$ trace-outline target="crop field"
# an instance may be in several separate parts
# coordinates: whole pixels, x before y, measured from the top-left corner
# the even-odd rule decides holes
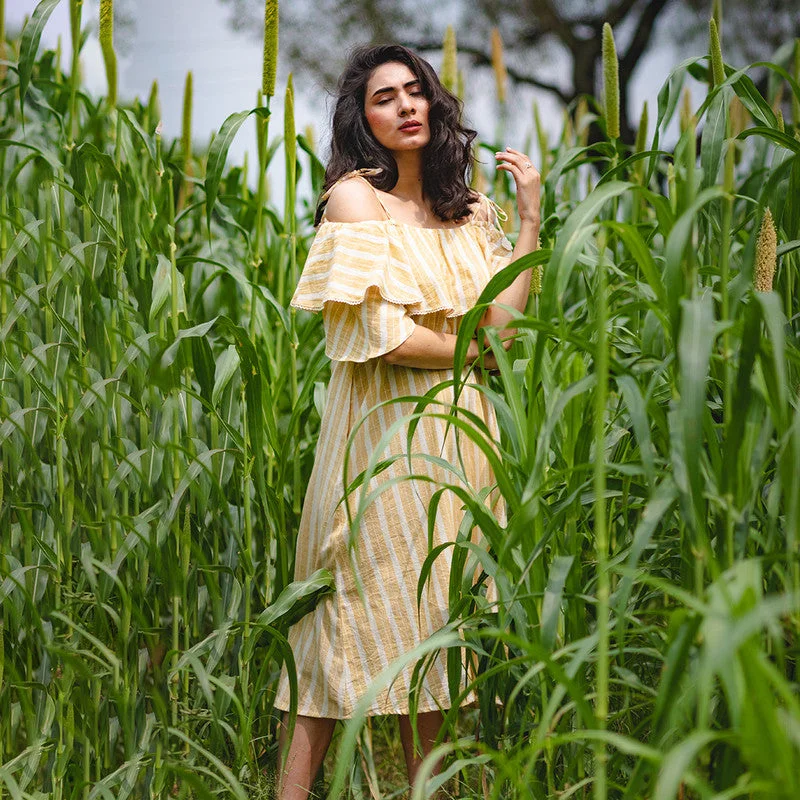
[[[415,791],[421,797],[631,800],[796,800],[800,795],[800,692],[800,42],[788,43],[777,60],[743,68],[728,65],[713,17],[708,48],[664,75],[656,107],[645,108],[635,145],[620,141],[613,37],[605,29],[605,91],[566,109],[557,141],[532,119],[530,141],[543,181],[541,249],[497,274],[461,326],[461,362],[483,308],[522,269],[534,265],[536,286],[511,351],[497,350],[501,371],[486,380],[501,430],[494,470],[509,518],[502,526],[477,494],[457,488],[467,513],[456,538],[449,594],[451,624],[409,656],[423,669],[445,647],[451,669],[468,657],[481,706],[447,713],[444,770]],[[69,0],[75,57],[38,49],[42,31],[59,0],[41,1],[17,40],[6,41],[0,4],[0,505],[0,799],[271,798],[277,753],[274,695],[281,663],[293,664],[286,628],[332,587],[329,573],[293,583],[294,539],[315,449],[329,370],[320,317],[288,308],[313,235],[313,212],[324,173],[311,134],[295,131],[293,83],[276,88],[277,2],[266,2],[264,71],[259,105],[229,116],[203,152],[192,152],[192,80],[187,76],[182,137],[162,139],[157,85],[145,101],[117,103],[112,0],[100,2],[100,35],[110,89],[92,98],[80,86],[78,60],[86,9]],[[398,736],[390,721],[356,716],[337,732],[325,767],[324,795],[389,799],[406,794]],[[247,183],[247,165],[227,164],[229,145],[248,116],[256,117],[255,187]],[[509,211],[508,235],[514,239],[513,187],[478,164],[473,182]],[[444,414],[480,443],[486,432],[423,398],[419,412]],[[267,180],[284,161],[283,208],[272,204]],[[368,499],[367,482],[348,489],[354,519]],[[443,80],[458,86],[451,35]],[[284,104],[284,129],[270,128],[270,110]],[[477,155],[483,161],[504,143],[482,142]],[[486,578],[496,585],[497,603],[486,599]],[[676,119],[677,144],[664,145]],[[686,91],[689,75],[703,88]]]

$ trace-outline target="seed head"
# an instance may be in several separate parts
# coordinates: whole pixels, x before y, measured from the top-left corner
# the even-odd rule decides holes
[[[756,248],[756,261],[754,275],[754,287],[756,291],[769,293],[772,289],[777,260],[777,235],[771,211],[767,208],[764,214],[759,232]]]
[[[590,129],[591,120],[589,116],[589,110],[588,103],[585,96],[581,96],[578,101],[574,116],[574,123],[577,134],[577,144],[580,146],[586,146],[588,142],[588,137]]]
[[[501,206],[506,218],[502,222],[502,226],[505,233],[510,233],[514,228],[515,210],[516,212],[514,201],[510,198],[506,198]]]
[[[193,76],[191,71],[188,71],[186,76],[183,101],[182,132],[181,140],[184,157],[187,165],[191,158],[191,139],[192,117],[193,91]]]
[[[749,121],[749,116],[746,108],[737,95],[734,96],[731,102],[729,114],[731,125],[731,137],[735,139],[747,126]]]
[[[546,177],[548,167],[549,145],[547,136],[547,132],[542,123],[538,103],[534,102],[533,107],[534,124],[539,150],[539,161],[542,180]]]
[[[570,145],[574,143],[575,129],[572,118],[567,109],[565,108],[562,113],[563,122],[563,126],[561,138],[561,144],[566,144]]]
[[[275,91],[278,51],[278,0],[266,0],[265,5],[264,28],[262,87],[262,93],[268,97],[272,97]]]
[[[643,153],[647,148],[647,139],[649,119],[648,114],[648,104],[645,100],[643,107],[636,138],[635,147],[635,153]],[[643,159],[636,163],[635,171],[640,181],[644,184],[646,176],[646,167],[647,161]]]
[[[619,68],[612,28],[608,23],[604,23],[602,39],[602,54],[604,85],[604,96],[606,129],[609,139],[618,139],[620,134]]]
[[[680,129],[682,132],[689,129],[689,128],[693,123],[692,101],[691,94],[689,87],[685,86],[683,91],[679,118],[680,116]]]
[[[495,76],[498,101],[505,104],[508,79],[504,58],[504,51],[502,39],[498,27],[493,27],[491,37],[491,42],[492,64]]]
[[[782,82],[778,87],[773,99],[771,108],[777,117],[778,112],[782,107],[783,103],[784,91],[784,86]]]
[[[476,164],[473,169],[471,181],[471,188],[480,193],[485,194],[488,188],[486,179],[481,169]]]
[[[710,43],[709,44],[711,67],[711,86],[717,86],[723,83],[725,79],[725,74],[722,56],[719,32],[715,19],[712,17],[709,22]]]
[[[452,93],[456,92],[458,79],[457,74],[457,50],[456,35],[453,27],[448,25],[444,36],[443,45],[443,56],[441,70],[441,81],[445,88]]]
[[[290,72],[287,81],[284,109],[284,141],[287,148],[295,146],[296,133],[294,111],[294,98],[293,77]]]
[[[531,279],[531,288],[530,290],[531,294],[537,295],[541,294],[542,288],[543,265],[539,264],[532,270]]]
[[[667,178],[668,194],[672,210],[675,211],[677,207],[677,194],[676,175],[674,166],[672,162],[669,162],[667,166]]]
[[[161,115],[160,106],[158,85],[157,81],[154,80],[151,85],[147,106],[148,114],[148,120],[152,120],[159,119]]]
[[[308,124],[304,128],[304,136],[307,142],[309,147],[312,151],[316,151],[316,141],[315,131],[312,125]]]
[[[114,22],[113,5],[113,0],[101,0],[99,16],[99,39],[105,66],[108,88],[108,102],[111,107],[116,106],[117,96],[117,65],[113,42],[113,26]]]
[[[646,149],[646,145],[649,121],[648,116],[648,104],[646,100],[643,105],[643,108],[636,139],[635,148],[636,153],[642,152]]]
[[[109,46],[113,47],[113,0],[101,0],[100,4],[99,19],[99,40],[102,47]]]

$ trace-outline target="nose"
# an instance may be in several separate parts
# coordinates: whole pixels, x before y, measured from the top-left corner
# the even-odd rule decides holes
[[[409,94],[404,92],[400,96],[400,114],[405,115],[410,113],[414,113],[415,109],[414,106],[413,97]]]

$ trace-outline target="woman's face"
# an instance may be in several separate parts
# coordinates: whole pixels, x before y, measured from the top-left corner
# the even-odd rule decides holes
[[[428,122],[429,101],[423,95],[420,82],[411,70],[404,64],[397,62],[387,62],[374,69],[366,85],[364,107],[365,117],[376,140],[390,151],[412,150],[423,147],[430,141],[430,130]]]

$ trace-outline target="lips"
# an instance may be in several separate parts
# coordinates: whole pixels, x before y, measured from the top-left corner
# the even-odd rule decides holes
[[[399,127],[400,130],[409,131],[414,131],[419,130],[422,126],[420,122],[416,121],[408,121]]]

